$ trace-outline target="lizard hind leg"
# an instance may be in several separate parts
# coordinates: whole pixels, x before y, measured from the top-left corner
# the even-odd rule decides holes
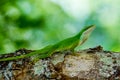
[[[34,63],[35,63],[41,59],[45,59],[45,58],[49,57],[48,53],[42,53],[44,54],[40,54],[34,57],[32,61]]]

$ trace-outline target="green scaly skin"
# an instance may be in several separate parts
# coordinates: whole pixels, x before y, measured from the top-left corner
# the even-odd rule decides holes
[[[37,50],[28,54],[26,54],[18,56],[5,58],[0,59],[0,61],[7,61],[19,59],[26,58],[32,56],[37,55],[38,57],[37,56],[35,61],[42,58],[50,57],[54,52],[59,51],[69,50],[74,51],[75,47],[77,47],[79,45],[83,44],[87,39],[93,30],[94,30],[95,26],[96,25],[92,25],[87,27],[86,27],[80,31],[77,35],[74,36],[63,40],[53,45],[49,45],[39,50]]]

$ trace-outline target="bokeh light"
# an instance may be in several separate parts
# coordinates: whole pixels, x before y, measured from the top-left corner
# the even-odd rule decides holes
[[[53,44],[71,36],[73,36],[79,32],[84,26],[89,26],[87,25],[96,24],[96,28],[90,37],[86,42],[86,43],[79,47],[77,48],[79,49],[83,49],[97,46],[98,45],[102,45],[105,50],[116,51],[120,51],[120,36],[119,38],[120,30],[119,32],[120,24],[120,5],[119,7],[120,0],[97,0],[99,1],[93,0],[15,0],[11,1],[7,0],[5,0],[0,1],[0,51],[1,55],[3,53],[12,52],[18,49],[23,48],[35,50],[35,49],[39,49],[49,44]]]

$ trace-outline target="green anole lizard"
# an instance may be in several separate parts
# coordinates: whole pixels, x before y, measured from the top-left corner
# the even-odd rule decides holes
[[[51,45],[49,45],[39,50],[37,50],[33,52],[31,52],[27,54],[25,54],[18,56],[11,57],[5,58],[0,59],[0,61],[7,61],[19,59],[25,58],[36,55],[38,56],[38,59],[49,57],[55,52],[58,51],[70,50],[73,51],[75,50],[73,49],[79,45],[83,44],[87,39],[93,30],[94,30],[95,26],[96,25],[92,25],[87,27],[86,27],[80,31],[77,35],[74,36],[63,40],[55,44]]]

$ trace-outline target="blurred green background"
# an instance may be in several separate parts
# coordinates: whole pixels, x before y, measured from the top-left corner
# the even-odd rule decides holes
[[[39,49],[49,44],[52,44],[76,34],[85,26],[92,25],[90,24],[95,24],[96,28],[89,39],[88,39],[86,43],[82,45],[82,46],[78,48],[81,49],[92,47],[99,45],[103,46],[105,50],[118,51],[120,51],[120,4],[120,0],[10,0],[1,0],[0,3],[0,53],[3,53],[12,52],[18,49],[23,48],[30,49],[34,50]]]

